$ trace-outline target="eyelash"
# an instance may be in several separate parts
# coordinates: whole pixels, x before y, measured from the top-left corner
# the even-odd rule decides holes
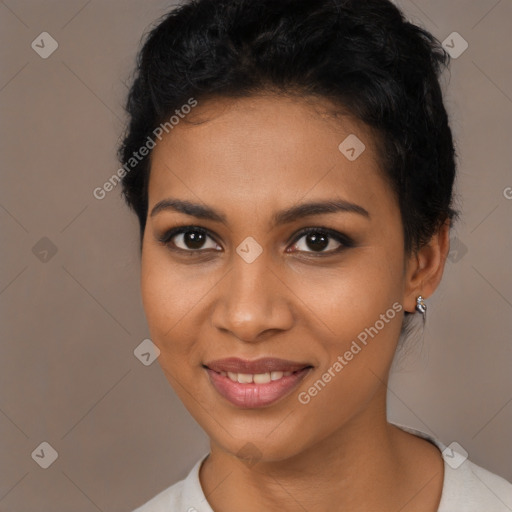
[[[334,240],[341,245],[333,250],[320,252],[310,251],[297,251],[303,253],[317,257],[327,256],[339,253],[348,248],[354,247],[355,243],[350,237],[329,228],[313,227],[308,227],[301,230],[292,237],[291,245],[296,245],[299,240],[305,236],[312,233],[322,235]],[[214,242],[218,244],[214,236],[207,229],[197,226],[190,226],[182,226],[170,229],[157,238],[158,242],[164,245],[170,250],[176,252],[184,253],[190,256],[194,256],[204,254],[205,249],[184,249],[171,245],[172,239],[178,235],[189,232],[194,232],[202,234],[211,238]],[[207,252],[213,249],[206,249]]]

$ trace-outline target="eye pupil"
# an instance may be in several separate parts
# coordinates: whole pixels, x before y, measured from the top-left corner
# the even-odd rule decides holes
[[[329,241],[329,237],[327,235],[316,233],[311,233],[307,235],[306,240],[308,247],[314,251],[321,251],[325,249],[328,245]]]
[[[197,249],[201,248],[205,241],[205,234],[195,231],[188,231],[184,233],[184,241],[188,248]]]

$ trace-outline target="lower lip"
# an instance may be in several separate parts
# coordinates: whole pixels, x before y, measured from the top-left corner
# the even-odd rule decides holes
[[[210,369],[206,368],[210,378],[210,381],[217,392],[235,406],[242,408],[259,408],[267,406],[275,402],[289,394],[293,389],[297,387],[311,368],[306,368],[277,380],[262,384],[258,384],[252,383],[244,384],[232,381],[229,377],[226,377]]]

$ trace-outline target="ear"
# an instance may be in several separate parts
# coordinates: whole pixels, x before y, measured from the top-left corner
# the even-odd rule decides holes
[[[418,250],[411,254],[406,263],[406,271],[404,295],[404,310],[411,313],[415,311],[417,297],[421,295],[425,299],[432,295],[440,283],[443,273],[446,260],[450,247],[450,220],[446,220],[432,237],[430,241]]]

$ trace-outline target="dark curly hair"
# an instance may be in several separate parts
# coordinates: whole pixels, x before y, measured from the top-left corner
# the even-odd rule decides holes
[[[438,78],[449,62],[449,57],[440,44],[429,32],[407,21],[397,7],[389,0],[189,0],[168,13],[147,36],[138,57],[135,77],[126,106],[130,124],[118,152],[120,162],[127,162],[146,142],[156,128],[191,98],[201,101],[218,97],[238,97],[264,93],[322,96],[373,128],[378,135],[380,166],[396,194],[402,218],[406,251],[417,249],[429,240],[443,222],[454,217],[452,191],[456,167],[454,146]],[[142,235],[145,227],[148,205],[147,191],[150,169],[150,153],[122,178],[123,194],[128,204],[137,214]]]

